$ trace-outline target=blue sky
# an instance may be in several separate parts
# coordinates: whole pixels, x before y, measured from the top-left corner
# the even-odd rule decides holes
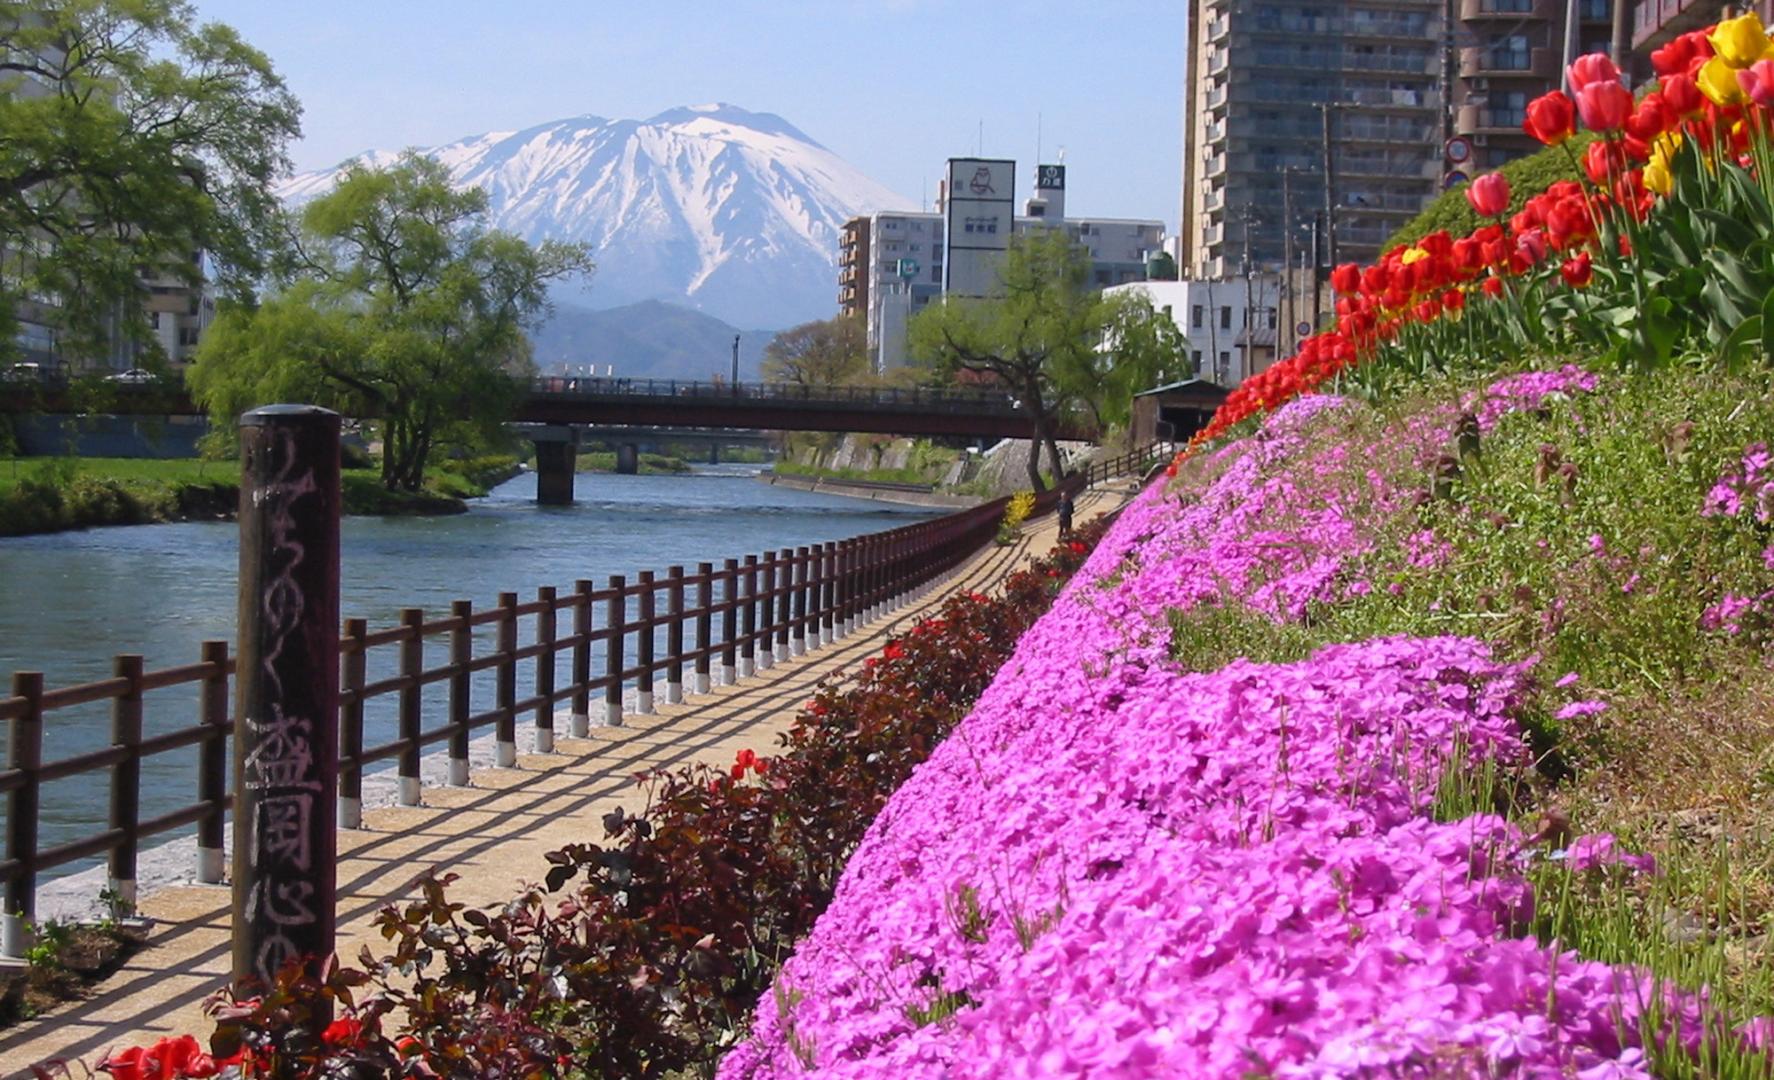
[[[912,199],[933,192],[943,159],[975,152],[983,123],[985,154],[1018,159],[1018,187],[1030,187],[1039,116],[1045,159],[1066,149],[1069,213],[1157,218],[1177,226],[1185,0],[975,1],[925,0],[653,0],[504,0],[195,0],[202,18],[228,22],[268,55],[305,105],[304,140],[293,151],[299,169],[328,166],[362,149],[434,144],[489,130],[518,128],[577,114],[642,119],[674,106],[714,101],[780,114],[884,184]]]

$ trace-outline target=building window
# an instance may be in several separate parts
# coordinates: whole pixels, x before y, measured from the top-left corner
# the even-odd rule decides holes
[[[1229,373],[1230,363],[1230,354],[1227,350],[1219,352],[1219,366],[1218,370],[1222,373]]]
[[[1499,39],[1490,46],[1490,67],[1495,70],[1526,71],[1530,66],[1530,52],[1527,37],[1521,34],[1513,34]]]
[[[1232,310],[1230,306],[1222,306],[1220,309],[1220,329],[1231,329],[1231,320]]]
[[[1486,126],[1515,130],[1522,127],[1525,120],[1525,112],[1528,101],[1528,93],[1524,91],[1492,91],[1489,95],[1489,103],[1486,115]]]
[[[1532,0],[1484,0],[1482,10],[1489,13],[1509,13],[1518,14],[1532,12]]]
[[[1269,329],[1277,329],[1277,311],[1273,308],[1265,308],[1266,324]]]
[[[1197,349],[1192,351],[1192,362],[1194,370],[1198,375],[1201,371],[1202,355],[1202,350]]]
[[[1095,283],[1099,286],[1105,286],[1110,284],[1110,272],[1106,270],[1097,270],[1094,275]]]
[[[1191,327],[1197,329],[1203,327],[1203,305],[1196,304],[1191,307]]]
[[[1611,5],[1609,0],[1579,0],[1579,18],[1584,21],[1606,21],[1611,20]]]

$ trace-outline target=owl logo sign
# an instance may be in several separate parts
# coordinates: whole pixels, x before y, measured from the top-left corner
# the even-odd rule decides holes
[[[991,170],[985,166],[980,166],[976,170],[969,184],[970,190],[974,195],[979,196],[996,193],[992,181]]]

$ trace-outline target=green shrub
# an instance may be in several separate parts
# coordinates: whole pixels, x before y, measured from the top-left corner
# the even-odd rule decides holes
[[[1582,132],[1571,138],[1563,147],[1549,147],[1506,164],[1499,170],[1509,182],[1511,191],[1510,214],[1518,212],[1529,198],[1544,191],[1559,180],[1582,178],[1574,161],[1580,160],[1584,149],[1594,137],[1593,133]],[[1409,221],[1387,240],[1382,250],[1409,243],[1438,230],[1445,230],[1455,237],[1464,236],[1484,224],[1465,198],[1468,182],[1445,191],[1417,216]]]

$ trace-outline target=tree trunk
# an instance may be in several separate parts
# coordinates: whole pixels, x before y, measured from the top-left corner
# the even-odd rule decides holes
[[[1064,480],[1066,474],[1062,458],[1057,447],[1057,442],[1053,431],[1053,427],[1051,423],[1044,425],[1042,436],[1049,455],[1052,475],[1056,484]]]
[[[1045,485],[1040,475],[1039,460],[1041,449],[1041,426],[1038,419],[1030,439],[1031,444],[1026,464],[1031,489],[1038,494],[1045,490]]]

